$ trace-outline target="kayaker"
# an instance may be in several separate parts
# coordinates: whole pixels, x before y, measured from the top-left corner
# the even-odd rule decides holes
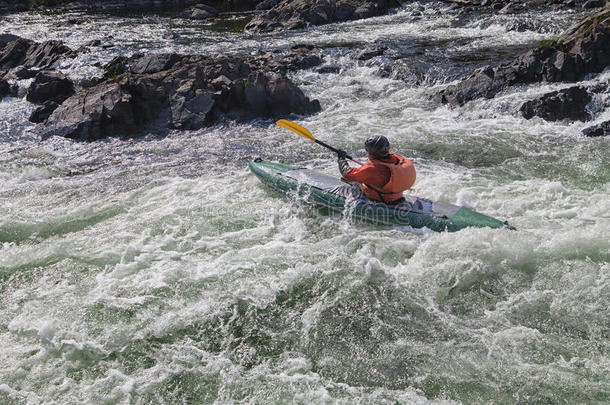
[[[370,199],[388,204],[397,204],[404,201],[403,192],[411,187],[415,183],[416,173],[412,161],[400,155],[390,152],[390,145],[388,139],[384,136],[370,136],[365,142],[365,149],[367,153],[368,162],[358,168],[350,168],[346,156],[347,152],[339,148],[338,157],[338,163],[341,174],[346,181],[361,183],[363,194]]]

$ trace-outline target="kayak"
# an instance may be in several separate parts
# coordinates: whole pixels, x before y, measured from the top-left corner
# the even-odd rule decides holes
[[[263,183],[281,192],[299,196],[309,203],[329,209],[331,212],[345,215],[352,219],[382,225],[430,229],[439,232],[446,231],[453,232],[469,227],[482,227],[516,229],[507,223],[464,207],[413,196],[405,195],[405,201],[394,205],[373,201],[365,197],[359,185],[311,169],[303,168],[267,161],[258,158],[249,162],[249,168]]]

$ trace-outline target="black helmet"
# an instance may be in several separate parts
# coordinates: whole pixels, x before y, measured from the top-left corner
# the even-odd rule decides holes
[[[390,148],[389,140],[384,136],[376,135],[378,136],[372,136],[368,138],[365,142],[365,150],[370,153],[374,156],[379,158],[383,158],[388,156]]]

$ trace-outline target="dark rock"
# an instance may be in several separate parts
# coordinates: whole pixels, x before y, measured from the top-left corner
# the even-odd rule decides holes
[[[0,99],[1,99],[11,94],[11,88],[9,83],[5,80],[0,78]]]
[[[527,102],[522,105],[520,109],[526,119],[530,119],[536,116],[540,117],[548,121],[555,121],[564,119],[585,121],[591,118],[586,109],[586,105],[591,101],[591,96],[584,87],[575,86],[568,88],[548,93],[539,98]]]
[[[256,10],[262,11],[271,9],[272,8],[276,6],[279,2],[279,0],[263,0],[256,5]]]
[[[59,105],[59,104],[53,101],[46,101],[40,106],[35,109],[29,117],[29,121],[36,123],[40,123],[45,121]]]
[[[47,101],[53,101],[59,104],[75,93],[74,85],[71,80],[66,77],[63,73],[55,71],[40,71],[36,76],[34,81],[30,86],[27,93],[26,99],[31,102],[36,103],[43,103]]]
[[[588,137],[592,137],[609,136],[610,134],[610,121],[605,121],[600,124],[585,128],[582,131],[583,134]]]
[[[37,71],[30,69],[27,68],[23,66],[18,66],[8,71],[5,76],[7,78],[18,80],[30,79],[36,76],[37,72]]]
[[[131,66],[131,72],[137,74],[156,73],[168,69],[181,58],[176,54],[150,54],[152,55],[147,55],[138,60],[135,64]]]
[[[192,7],[187,9],[183,12],[182,17],[184,18],[196,20],[201,20],[216,17],[218,14],[217,10],[212,7],[202,4],[197,4]]]
[[[335,74],[340,72],[341,71],[341,67],[339,66],[334,66],[331,65],[327,66],[323,66],[316,69],[316,72],[322,74],[333,73]]]
[[[28,68],[49,69],[62,57],[74,57],[75,53],[69,48],[59,41],[47,41],[42,43],[38,43],[26,39],[20,38],[15,40],[8,42],[0,52],[0,69],[7,70],[20,66]]]
[[[240,56],[167,55],[138,55],[133,57],[114,60],[111,65],[124,72],[119,75],[115,75],[67,99],[47,120],[45,136],[57,135],[89,141],[108,136],[122,136],[135,135],[144,131],[173,129],[193,130],[212,124],[225,117],[241,121],[256,118],[273,118],[293,114],[310,114],[320,111],[319,101],[311,101],[284,74],[268,72],[268,66],[283,59],[278,56],[269,55],[247,58]],[[303,49],[294,52],[307,57],[307,52]]]
[[[117,56],[101,68],[105,71],[104,72],[105,77],[110,78],[115,78],[120,75],[126,72],[127,68],[128,59],[124,56]]]
[[[8,43],[16,40],[20,39],[20,37],[16,35],[10,34],[0,34],[0,49],[4,48]]]
[[[371,48],[365,49],[361,51],[356,55],[356,59],[361,60],[361,61],[368,60],[375,57],[383,55],[387,47],[381,47],[377,48]]]
[[[324,0],[295,0],[291,1],[282,1],[272,8],[256,16],[246,25],[245,30],[249,32],[258,33],[285,30],[303,29],[312,26],[367,18],[387,14],[391,8],[400,6],[400,2],[396,0],[345,0],[336,2]]]
[[[598,73],[605,69],[610,63],[610,7],[600,12],[592,15],[567,31],[558,41],[546,44],[530,51],[516,58],[513,62],[495,67],[488,66],[475,71],[471,76],[454,86],[450,86],[438,94],[438,101],[455,105],[461,105],[468,101],[481,97],[492,98],[499,92],[514,84],[521,83],[531,83],[543,81],[554,82],[572,82],[584,79],[587,74]]]
[[[170,100],[171,120],[173,128],[189,130],[202,128],[210,122],[212,109],[215,103],[214,97],[212,92],[201,89],[197,89],[194,82],[189,81],[176,91]]]
[[[56,135],[86,141],[93,141],[106,137],[134,133],[138,127],[131,103],[132,96],[122,89],[118,83],[108,81],[92,88],[81,92],[69,98],[52,113],[46,122],[47,128],[43,133],[43,137]]]
[[[606,4],[607,0],[587,0],[582,6],[583,9],[587,9],[603,7]]]

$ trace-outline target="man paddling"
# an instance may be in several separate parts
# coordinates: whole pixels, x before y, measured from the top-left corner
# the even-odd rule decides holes
[[[403,192],[411,187],[415,183],[416,173],[412,161],[400,155],[389,152],[390,146],[388,139],[384,136],[370,136],[365,143],[365,149],[367,153],[368,162],[358,168],[349,168],[347,152],[341,149],[337,150],[339,169],[343,178],[347,181],[360,183],[364,195],[370,199],[388,204],[397,204],[404,201]]]

